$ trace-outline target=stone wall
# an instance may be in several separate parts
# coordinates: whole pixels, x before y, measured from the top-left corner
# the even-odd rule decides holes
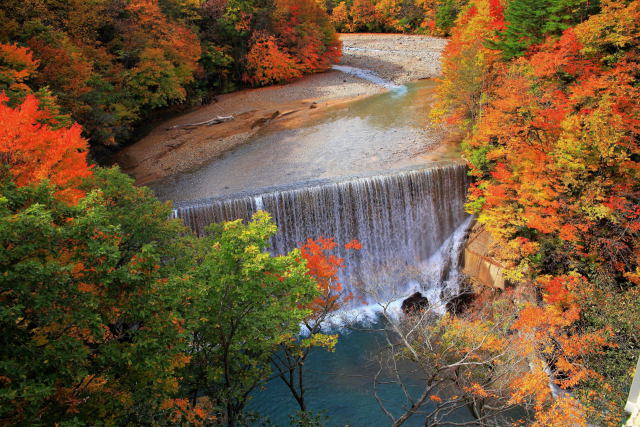
[[[505,283],[502,272],[503,268],[498,261],[492,258],[497,248],[497,244],[484,227],[476,222],[471,229],[464,252],[464,262],[463,273],[469,277],[474,283],[482,285],[497,288],[504,289]]]

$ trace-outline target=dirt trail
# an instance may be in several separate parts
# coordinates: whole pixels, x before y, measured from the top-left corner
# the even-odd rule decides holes
[[[216,102],[158,125],[147,136],[116,154],[113,159],[142,186],[164,178],[199,167],[246,142],[259,130],[272,126],[293,128],[324,113],[327,108],[380,92],[383,88],[359,77],[339,71],[332,70],[324,73],[307,76],[290,84],[241,91],[219,96]],[[377,34],[343,34],[344,47],[341,65],[371,70],[384,79],[395,84],[403,84],[411,81],[438,76],[440,72],[440,56],[447,40],[424,36]],[[211,126],[169,129],[174,126],[205,121],[215,117],[233,115],[235,120]]]

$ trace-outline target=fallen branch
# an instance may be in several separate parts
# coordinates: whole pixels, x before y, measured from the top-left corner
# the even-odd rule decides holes
[[[165,129],[170,130],[184,128],[190,128],[202,126],[210,126],[215,125],[221,123],[230,121],[234,119],[233,115],[229,116],[218,116],[208,120],[202,122],[186,124],[176,125]]]

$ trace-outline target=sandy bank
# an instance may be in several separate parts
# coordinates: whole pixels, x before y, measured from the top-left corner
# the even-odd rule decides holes
[[[294,127],[323,114],[327,108],[385,90],[379,86],[356,76],[333,70],[324,73],[307,76],[290,84],[241,91],[220,96],[216,102],[161,124],[153,130],[143,139],[119,152],[113,159],[129,174],[136,178],[137,184],[146,184],[199,167],[249,140],[256,132],[269,126]],[[374,71],[381,77],[396,84],[437,76],[440,72],[439,58],[447,40],[423,36],[367,34],[346,34],[341,36],[344,44],[344,55],[340,64]],[[214,117],[233,115],[235,120],[217,125],[190,128],[168,129],[174,126],[205,121]]]

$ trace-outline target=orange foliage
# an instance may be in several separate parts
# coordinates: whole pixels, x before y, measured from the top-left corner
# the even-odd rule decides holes
[[[339,281],[338,276],[340,269],[344,267],[344,259],[336,256],[331,253],[338,245],[333,238],[325,238],[321,237],[315,240],[310,239],[300,248],[302,257],[306,262],[309,273],[315,279],[320,291],[320,296],[311,303],[312,315],[313,318],[319,318],[329,312],[336,310],[353,298],[352,294],[344,291],[343,284]],[[354,240],[344,245],[345,249],[350,250],[359,250],[362,246],[359,241]]]
[[[277,9],[275,16],[278,39],[281,45],[285,47],[290,54],[296,58],[303,72],[317,72],[326,71],[334,63],[338,61],[341,55],[341,42],[330,24],[330,20],[325,11],[315,0],[276,0]]]
[[[7,99],[6,95],[0,95],[0,155],[9,166],[9,170],[19,186],[34,184],[47,180],[60,188],[58,195],[63,200],[74,203],[85,194],[78,187],[83,178],[90,176],[91,172],[86,160],[88,145],[81,135],[81,127],[76,124],[69,128],[53,129],[50,125],[38,123],[47,117],[48,113],[38,110],[38,100],[32,95],[28,95],[22,104],[14,109],[6,105]]]
[[[546,410],[536,412],[536,416],[535,421],[530,425],[533,427],[545,427],[568,426],[585,426],[589,425],[585,411],[578,401],[568,396],[564,395],[556,399],[552,405]]]
[[[0,43],[0,86],[6,86],[10,92],[20,92],[27,93],[31,90],[25,83],[36,72],[38,65],[38,61],[33,58],[33,54],[29,49],[12,44],[4,44]]]
[[[169,399],[163,402],[160,409],[170,411],[170,420],[177,425],[201,426],[216,425],[216,416],[210,415],[213,411],[212,405],[207,397],[200,397],[198,401],[198,405],[194,407],[189,405],[188,399],[181,398]]]
[[[450,41],[445,48],[442,63],[444,78],[438,88],[439,100],[437,107],[432,112],[433,117],[439,119],[447,118],[449,123],[453,123],[465,129],[470,129],[487,100],[482,95],[493,87],[493,71],[495,67],[500,67],[498,53],[486,47],[484,41],[494,39],[496,30],[505,25],[500,0],[495,0],[489,3],[485,0],[471,0],[466,10],[461,13],[453,30]]]
[[[243,80],[253,85],[264,85],[276,83],[282,83],[302,76],[302,69],[292,56],[281,50],[278,45],[274,36],[264,34],[260,34],[255,38],[247,56],[247,69],[248,73],[244,75]]]

